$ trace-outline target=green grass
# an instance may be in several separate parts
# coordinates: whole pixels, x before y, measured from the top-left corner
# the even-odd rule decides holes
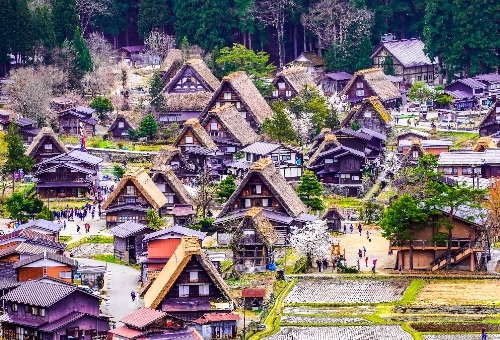
[[[421,279],[416,279],[418,280],[412,280],[411,284],[410,285],[406,290],[402,298],[399,302],[399,304],[401,304],[405,305],[410,304],[414,302],[416,297],[421,290],[425,286],[427,282],[426,281]]]
[[[327,209],[331,204],[335,204],[337,205],[341,208],[356,208],[361,206],[362,205],[362,201],[360,199],[351,197],[335,196],[325,196],[324,199],[324,205]]]
[[[67,243],[71,241],[72,237],[70,236],[60,236],[59,238],[60,242]]]
[[[85,237],[78,241],[70,244],[69,246],[68,244],[67,250],[70,250],[75,248],[83,244],[96,244],[113,243],[113,238],[112,236],[92,235],[94,236],[89,236]]]
[[[140,270],[140,266],[135,264],[130,264],[123,261],[117,258],[114,255],[110,254],[97,254],[93,255],[93,260],[96,260],[115,264],[133,267],[134,268]]]

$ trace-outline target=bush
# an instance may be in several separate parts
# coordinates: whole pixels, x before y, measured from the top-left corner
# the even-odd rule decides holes
[[[41,219],[49,221],[54,221],[55,219],[54,214],[45,206],[43,206],[41,211],[36,215],[35,219]]]
[[[188,226],[188,228],[205,232],[215,232],[216,230],[215,225],[214,227],[213,223],[215,219],[213,218],[208,218],[204,219],[200,219],[195,223]]]

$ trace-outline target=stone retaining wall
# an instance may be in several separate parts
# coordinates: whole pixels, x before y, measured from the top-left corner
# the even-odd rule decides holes
[[[120,163],[124,161],[129,162],[151,162],[153,158],[159,152],[149,151],[137,151],[121,150],[113,149],[91,148],[87,148],[87,152],[92,155],[102,158],[105,162]],[[78,149],[80,147],[65,145],[69,150]]]

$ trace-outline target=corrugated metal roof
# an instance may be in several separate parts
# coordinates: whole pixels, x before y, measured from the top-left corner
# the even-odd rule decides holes
[[[438,159],[438,166],[451,165],[471,165],[494,164],[500,164],[500,149],[488,149],[484,152],[463,151],[455,152],[447,152],[441,153]]]
[[[127,221],[114,227],[110,229],[110,233],[115,236],[123,238],[128,237],[134,234],[148,230],[152,232],[153,230],[146,225],[137,223],[133,221]]]
[[[486,88],[486,85],[479,81],[475,79],[471,78],[463,78],[456,81],[459,82],[474,89],[482,88]]]
[[[464,91],[460,90],[456,90],[454,91],[444,91],[444,93],[452,96],[454,100],[459,100],[471,98],[473,97],[473,95]]]
[[[346,72],[332,72],[330,73],[325,73],[324,76],[330,78],[330,79],[339,81],[340,80],[349,80],[352,76],[353,75]]]
[[[241,152],[245,153],[249,153],[261,155],[266,155],[278,149],[281,145],[281,144],[265,142],[256,142],[254,143],[249,145],[241,150]]]
[[[421,144],[424,148],[427,147],[447,146],[451,146],[454,142],[451,140],[441,140],[437,139],[439,140],[421,140]],[[398,145],[403,147],[407,146],[411,146],[411,145],[413,141],[402,139],[404,140],[399,140]]]
[[[419,39],[414,38],[407,40],[406,39],[400,40],[395,40],[381,43],[381,47],[385,47],[398,61],[406,67],[410,67],[426,65],[432,65],[433,63],[425,53],[424,50],[425,44]],[[379,50],[380,52],[380,47],[373,55],[372,53],[372,59]]]
[[[41,219],[37,219],[39,220],[33,220],[21,225],[16,230],[20,230],[28,228],[37,228],[53,232],[59,232],[62,227],[60,224],[45,220]]]
[[[191,229],[177,225],[172,227],[163,229],[152,233],[144,237],[143,241],[147,241],[152,240],[167,234],[172,233],[179,234],[183,236],[196,236],[201,240],[202,240],[206,237],[206,233],[201,232]]]

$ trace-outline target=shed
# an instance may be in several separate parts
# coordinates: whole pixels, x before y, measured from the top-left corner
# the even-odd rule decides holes
[[[114,256],[128,263],[137,263],[138,257],[143,251],[143,240],[146,235],[154,232],[155,230],[146,225],[137,223],[132,221],[127,221],[112,228],[111,228],[110,232],[114,237]]]
[[[257,310],[261,308],[262,308],[264,298],[266,295],[266,289],[260,288],[243,288],[241,293],[244,300],[244,309],[247,310]]]

